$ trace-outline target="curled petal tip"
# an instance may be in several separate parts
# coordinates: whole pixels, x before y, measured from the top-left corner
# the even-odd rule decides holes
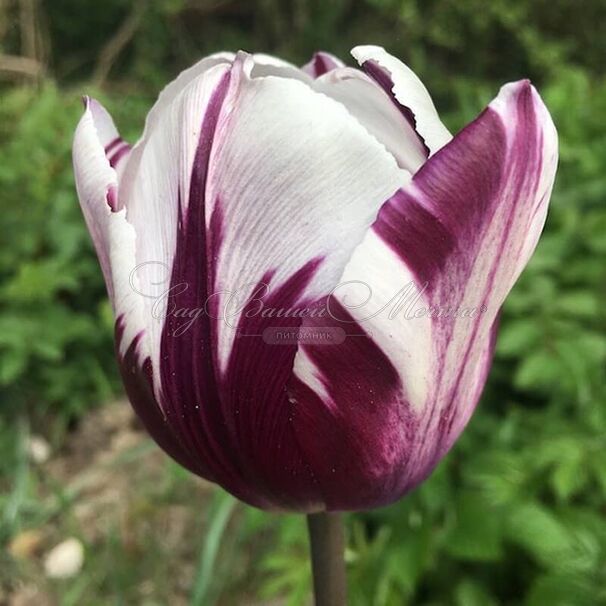
[[[372,56],[377,52],[384,52],[384,48],[377,45],[358,45],[351,49],[350,54],[360,63],[362,63]]]
[[[85,110],[88,109],[90,101],[90,97],[87,95],[82,95],[81,99],[83,106]]]

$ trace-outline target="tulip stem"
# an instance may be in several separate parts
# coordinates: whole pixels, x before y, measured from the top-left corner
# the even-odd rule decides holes
[[[321,512],[321,513],[308,514],[307,519],[310,543],[311,557],[315,602],[315,606],[346,606],[346,579],[344,555],[344,536],[342,515],[338,513]]]

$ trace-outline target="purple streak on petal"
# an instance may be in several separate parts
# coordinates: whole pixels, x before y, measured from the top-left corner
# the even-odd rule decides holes
[[[453,437],[454,422],[458,421],[457,416],[457,406],[454,400],[461,377],[459,375],[459,380],[453,392],[453,396],[449,405],[441,415],[437,429],[437,434],[439,437],[439,444],[435,450],[434,457],[431,467],[432,469],[439,461],[448,451],[461,430],[460,428]],[[468,416],[462,425],[466,424],[479,400],[485,385],[492,363],[495,350],[498,331],[499,319],[497,317],[490,331],[490,337],[487,349],[481,364],[476,392],[467,394],[468,400],[474,403],[470,408]],[[462,362],[462,369],[469,356],[469,350]]]
[[[114,138],[109,144],[105,146],[105,151],[106,155],[110,152],[116,147],[120,144],[124,142],[122,138],[118,136],[118,137]]]
[[[159,368],[152,368],[150,359],[141,360],[137,354],[138,341],[145,336],[140,334],[134,343],[124,344],[121,349],[127,353],[119,358],[123,378],[133,405],[154,438],[169,454],[191,471],[213,481],[218,478],[238,497],[260,507],[266,505],[241,479],[231,460],[222,454],[222,437],[227,435],[220,417],[220,408],[215,386],[212,362],[208,318],[202,315],[189,331],[175,337],[174,332],[183,320],[170,313],[165,319],[161,339]],[[171,278],[171,287],[185,282],[189,288],[168,303],[174,307],[194,309],[205,305],[207,284],[206,275],[205,203],[204,194],[208,160],[219,114],[229,83],[228,73],[216,90],[204,115],[197,152],[194,160],[187,209],[180,199],[177,247]],[[117,326],[117,343],[121,342],[123,330],[120,322]],[[208,432],[208,417],[215,425]],[[152,372],[154,377],[159,379],[154,387]]]
[[[491,292],[495,286],[495,280],[500,261],[505,255],[510,244],[510,236],[518,210],[518,201],[534,197],[538,188],[542,165],[542,137],[537,128],[537,121],[530,82],[526,79],[518,93],[516,105],[517,119],[516,136],[510,143],[511,147],[507,150],[505,126],[498,115],[491,109],[486,110],[500,125],[502,134],[501,143],[503,150],[501,169],[509,160],[505,175],[501,174],[501,179],[508,180],[494,196],[491,201],[495,212],[497,205],[508,204],[506,219],[501,232],[501,237],[483,293],[482,306],[488,306]],[[441,418],[443,432],[439,432],[440,438],[435,454],[439,458],[446,453],[462,428],[452,437],[452,429],[457,407],[457,398],[461,396],[460,387],[466,363],[474,347],[481,318],[478,317],[473,327],[473,331],[456,380],[453,387],[450,401]],[[491,335],[485,370],[483,372],[484,381],[487,376],[495,345],[497,322],[495,322]],[[491,218],[491,209],[486,208],[483,215]],[[475,403],[480,398],[481,387],[474,396]],[[509,158],[504,157],[508,150]],[[481,254],[479,246],[477,254]]]
[[[214,336],[209,317],[202,312],[188,329],[183,331],[184,319],[173,313],[166,319],[161,340],[160,370],[163,406],[169,422],[188,449],[199,454],[218,481],[235,494],[242,494],[247,501],[263,505],[249,493],[249,487],[244,483],[236,451],[231,445],[231,438],[227,430],[217,389],[213,344]],[[209,266],[214,261],[207,238],[205,193],[209,159],[222,106],[229,87],[230,77],[229,71],[219,83],[210,100],[203,119],[198,146],[193,164],[186,209],[180,196],[177,244],[172,271],[170,288],[174,293],[169,304],[176,310],[202,310],[211,291]]]
[[[152,437],[169,455],[186,468],[194,473],[212,480],[213,476],[209,469],[192,453],[183,448],[178,434],[174,433],[171,427],[166,421],[161,409],[153,394],[151,362],[149,358],[141,362],[137,353],[138,343],[142,335],[138,336],[129,346],[124,355],[120,355],[120,345],[124,332],[123,317],[118,317],[115,326],[115,332],[116,354],[122,379],[129,399],[135,411]]]
[[[398,374],[388,358],[360,324],[356,323],[346,309],[332,300],[330,310],[334,325],[344,327],[348,335],[344,343],[337,345],[300,345],[317,370],[317,375],[327,394],[327,402],[296,377],[291,384],[291,392],[296,403],[293,408],[294,424],[297,438],[320,486],[328,510],[351,510],[372,508],[388,504],[400,496],[408,486],[408,472],[406,467],[412,456],[413,439],[418,422],[405,399]],[[328,325],[327,318],[316,318],[306,322],[306,327],[315,326],[319,328]]]
[[[238,336],[234,342],[225,374],[220,383],[222,406],[233,444],[241,457],[247,478],[276,508],[306,511],[323,508],[322,497],[312,469],[302,455],[293,427],[293,406],[289,399],[287,386],[292,375],[293,362],[297,351],[297,344],[277,345],[266,342],[262,336],[265,330],[272,328],[297,329],[302,323],[301,317],[263,317],[261,313],[254,313],[254,305],[243,313],[238,324]],[[314,258],[281,285],[274,285],[274,271],[268,271],[257,286],[268,285],[269,289],[264,299],[264,309],[286,309],[312,307],[313,301],[302,300],[302,294],[323,260]]]
[[[442,270],[446,257],[456,244],[452,235],[447,231],[442,223],[427,210],[416,203],[416,201],[409,193],[399,190],[382,208],[375,223],[372,228],[406,264],[415,274],[415,280],[417,284],[429,283],[427,287],[431,288],[433,276]]]
[[[115,185],[109,185],[106,196],[106,201],[112,212],[116,212],[118,210],[118,198],[117,189]]]
[[[314,62],[314,69],[317,77],[326,73],[332,69],[327,63],[321,53],[316,53],[313,60]]]
[[[321,507],[322,503],[313,474],[303,459],[293,433],[286,385],[290,377],[297,346],[276,346],[265,343],[261,335],[266,326],[299,326],[301,319],[277,319],[241,316],[237,326],[240,336],[234,340],[224,372],[219,371],[217,348],[219,309],[209,309],[209,314],[203,312],[186,332],[180,332],[184,320],[170,313],[164,325],[161,341],[160,370],[163,408],[170,426],[188,452],[195,452],[208,468],[215,481],[246,502],[267,509],[288,509],[305,511]],[[174,293],[170,302],[172,309],[202,309],[216,289],[216,265],[223,243],[225,202],[219,197],[215,200],[207,229],[208,203],[205,198],[209,159],[221,109],[230,84],[230,77],[228,73],[214,92],[205,114],[193,166],[187,206],[180,201],[179,230],[170,286]],[[317,259],[309,262],[282,284],[274,286],[265,303],[269,306],[278,308],[314,303],[299,301],[322,260]],[[263,279],[269,283],[274,278],[275,272],[270,270]],[[211,303],[216,304],[218,297],[211,297]]]
[[[414,114],[411,109],[401,104],[396,98],[393,92],[394,84],[389,73],[376,62],[372,59],[367,59],[361,66],[365,73],[373,79],[384,91],[390,98],[394,104],[413,129],[423,146],[428,158],[430,151],[423,138],[418,132],[416,128],[416,120]]]
[[[119,161],[130,151],[131,147],[128,143],[124,143],[114,151],[113,154],[109,155],[108,158],[110,164],[114,169],[118,165]]]
[[[301,69],[313,78],[317,78],[335,69],[342,67],[344,64],[326,52],[318,51],[313,56],[311,60],[305,65]]]
[[[178,420],[165,414],[154,395],[153,384],[153,370],[150,358],[141,361],[138,352],[138,344],[143,335],[139,334],[128,348],[124,355],[120,355],[119,347],[124,331],[122,318],[118,318],[116,325],[116,351],[119,368],[128,398],[136,413],[150,435],[162,449],[181,465],[193,473],[210,481],[220,482],[221,480],[215,477],[213,469],[200,450],[191,448],[185,436],[184,429],[187,423],[192,422],[191,416],[184,415]],[[262,509],[266,504],[251,493],[248,487],[240,485],[230,485],[229,490],[238,498]]]
[[[495,212],[493,206],[498,203],[507,142],[501,121],[487,109],[479,118],[464,129],[453,142],[430,159],[412,179],[417,187],[398,192],[382,208],[373,229],[403,261],[413,273],[418,284],[426,284],[429,304],[444,308],[460,306],[463,292],[477,255],[481,253],[482,237]],[[440,419],[436,420],[436,407],[443,402],[433,401],[425,415],[425,421],[419,432],[427,444],[432,444],[432,454],[422,457],[419,471],[422,479],[441,457],[443,437],[438,429],[448,426],[454,413],[457,389],[453,388],[448,398],[450,403],[441,409]],[[454,321],[441,321],[439,326],[441,347],[446,348],[454,327]],[[472,339],[459,368],[464,369],[474,339]],[[440,384],[445,369],[441,366],[436,369],[436,383]],[[473,335],[479,326],[477,322],[468,328]]]
[[[435,286],[434,280],[444,269],[445,263],[453,257],[457,259],[457,280],[464,281],[474,261],[477,247],[481,244],[484,227],[492,218],[494,211],[491,207],[497,202],[506,150],[505,134],[499,121],[486,112],[457,135],[457,153],[438,153],[419,170],[412,181],[421,191],[411,188],[398,191],[382,208],[372,229],[395,251],[415,274],[419,283],[428,282],[429,291]],[[425,200],[433,201],[431,205],[421,203]]]
[[[224,235],[224,225],[223,208],[220,199],[217,199],[212,212],[208,231],[209,241],[209,257],[208,268],[210,284],[210,292],[213,293],[217,292],[216,265],[216,261],[219,257]],[[211,313],[211,317],[218,317],[217,313]],[[211,304],[216,301],[216,297],[212,297]]]

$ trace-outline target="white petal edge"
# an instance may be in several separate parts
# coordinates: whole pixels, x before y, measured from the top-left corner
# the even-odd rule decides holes
[[[452,135],[441,121],[428,91],[416,74],[402,62],[385,51],[382,47],[371,45],[362,45],[352,49],[351,54],[361,66],[367,61],[374,61],[390,74],[394,86],[392,90],[395,97],[400,104],[409,109],[415,117],[416,129],[427,145],[432,155],[452,139]]]
[[[317,78],[311,85],[316,91],[321,92],[342,103],[347,109],[395,158],[399,166],[406,170],[412,175],[422,166],[426,159],[425,149],[413,128],[383,91],[373,80],[357,69],[345,67],[333,70]]]
[[[119,135],[108,113],[95,100],[85,97],[85,111],[77,126],[74,137],[72,153],[76,188],[81,208],[99,259],[110,299],[113,295],[107,222],[111,212],[108,195],[115,195],[118,185],[118,177],[116,172],[110,165],[105,155],[104,146]]]

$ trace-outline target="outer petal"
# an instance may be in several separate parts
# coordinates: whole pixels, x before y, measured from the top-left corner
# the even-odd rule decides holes
[[[136,373],[122,372],[132,400],[141,401],[141,384],[151,379],[154,389],[147,392],[148,405],[138,404],[139,411],[164,414],[169,431],[198,473],[215,480],[246,501],[264,507],[311,509],[323,506],[311,473],[293,436],[286,385],[291,375],[296,345],[278,347],[266,343],[261,335],[271,323],[259,314],[230,313],[233,292],[242,300],[256,299],[257,288],[268,285],[267,301],[274,307],[312,304],[330,291],[385,200],[407,180],[405,174],[380,144],[339,104],[295,79],[251,76],[254,60],[242,54],[233,65],[217,65],[186,85],[162,113],[148,139],[142,143],[139,163],[128,165],[128,187],[124,192],[129,220],[136,232],[137,289],[142,295],[144,327],[137,335],[121,335],[120,354],[124,370],[134,358]],[[297,326],[300,320],[286,318],[279,321],[278,326]]]
[[[118,175],[110,163],[112,150],[117,150],[119,137],[110,116],[97,101],[85,97],[85,111],[76,130],[73,147],[74,170],[78,195],[86,222],[93,239],[102,268],[110,298],[117,317],[117,342],[124,340],[132,344],[122,360],[121,369],[134,407],[140,412],[145,407],[145,414],[141,415],[150,433],[161,446],[184,466],[197,473],[202,473],[203,469],[181,446],[164,422],[158,408],[146,406],[154,399],[149,397],[150,385],[143,373],[138,373],[139,359],[136,351],[143,324],[142,308],[139,298],[133,296],[129,270],[135,265],[135,233],[131,225],[126,221],[126,210],[116,210]]]
[[[333,55],[324,51],[317,51],[310,61],[301,68],[302,70],[313,78],[317,78],[335,69],[345,67],[345,64],[340,59]]]
[[[452,136],[440,120],[434,105],[426,88],[414,72],[398,59],[390,55],[381,47],[368,45],[355,47],[351,52],[362,68],[387,92],[402,111],[418,134],[421,140],[427,148],[428,154],[433,154],[451,140]]]
[[[82,210],[96,249],[110,298],[113,298],[113,287],[111,274],[108,226],[112,208],[117,208],[118,175],[115,168],[124,156],[123,150],[128,146],[121,139],[109,114],[95,99],[84,97],[85,111],[77,127],[73,144],[73,158],[76,186]]]
[[[482,391],[492,354],[495,321],[500,307],[533,252],[544,223],[557,162],[557,136],[551,118],[535,90],[526,81],[507,85],[484,112],[425,164],[410,184],[391,198],[348,264],[341,285],[329,302],[336,325],[345,326],[351,336],[336,348],[302,346],[295,363],[296,434],[330,509],[364,508],[389,503],[424,479],[455,441],[469,419]]]
[[[120,327],[120,334],[129,345],[139,339],[144,328],[143,305],[133,289],[135,285],[131,273],[136,264],[135,249],[136,232],[126,218],[126,211],[120,201],[121,172],[125,169],[121,159],[116,159],[116,155],[124,145],[109,114],[96,100],[85,97],[85,111],[77,127],[73,144],[73,157],[76,186],[81,207],[88,227],[92,237],[104,276],[110,300]]]
[[[160,346],[166,303],[163,299],[170,286],[170,277],[176,252],[179,225],[189,204],[189,185],[201,136],[207,146],[211,145],[217,116],[228,88],[231,63],[220,61],[188,80],[173,96],[169,88],[165,89],[172,97],[172,101],[164,103],[152,120],[148,117],[146,132],[133,151],[133,158],[127,165],[121,188],[121,197],[125,202],[128,213],[128,221],[132,224],[137,235],[136,253],[131,267],[133,290],[144,309],[144,326],[140,327],[144,334],[139,339],[138,348],[142,361],[148,357],[156,374],[159,367]],[[123,338],[120,350],[123,354],[131,346],[131,340]],[[160,387],[156,376],[156,393]],[[159,109],[160,99],[155,107]]]

